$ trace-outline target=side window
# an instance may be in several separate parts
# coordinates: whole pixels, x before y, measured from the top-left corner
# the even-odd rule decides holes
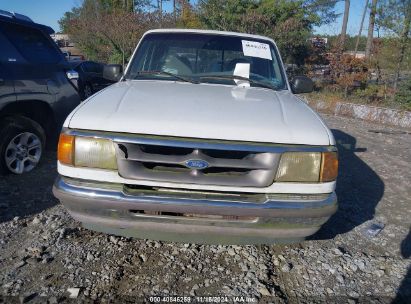
[[[24,60],[16,49],[2,33],[0,29],[0,62],[16,62]]]
[[[35,63],[43,64],[52,63],[57,63],[61,58],[61,57],[56,48],[52,43],[40,30],[28,27],[10,23],[1,23],[0,27],[2,31],[8,39],[26,60]]]
[[[103,69],[103,66],[97,63],[93,62],[86,62],[84,63],[83,64],[83,70],[88,73],[102,73]]]
[[[99,74],[102,74],[103,72],[103,65],[98,63],[95,63],[95,72]]]
[[[89,62],[85,62],[82,64],[82,68],[84,72],[88,73],[92,72],[91,66]]]
[[[90,62],[91,72],[96,73],[102,73],[102,66],[100,69],[100,64],[94,62]]]

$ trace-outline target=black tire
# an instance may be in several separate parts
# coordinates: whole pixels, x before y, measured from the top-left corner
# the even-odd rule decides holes
[[[91,84],[86,83],[84,86],[83,91],[83,99],[86,99],[93,95],[93,86],[92,88]]]
[[[14,138],[20,134],[27,132],[36,135],[39,140],[41,145],[40,162],[43,154],[45,150],[46,138],[45,132],[41,126],[36,122],[28,118],[21,116],[13,116],[5,118],[0,121],[0,173],[4,174],[7,173],[16,173],[9,169],[6,163],[6,150],[7,148]],[[33,167],[24,172],[32,171],[38,164],[37,162]]]

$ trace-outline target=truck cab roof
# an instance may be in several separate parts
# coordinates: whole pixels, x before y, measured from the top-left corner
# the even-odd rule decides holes
[[[27,16],[13,12],[6,11],[4,10],[0,10],[0,22],[9,22],[18,24],[31,27],[36,28],[41,30],[47,34],[52,34],[55,32],[51,27],[44,25],[36,23],[30,18]]]
[[[210,30],[188,29],[178,29],[168,28],[166,29],[156,29],[150,30],[145,33],[145,35],[152,33],[189,33],[206,34],[210,34],[226,36],[235,36],[244,37],[262,40],[266,40],[271,42],[275,44],[274,40],[268,37],[260,35],[249,34],[245,33],[226,31]]]

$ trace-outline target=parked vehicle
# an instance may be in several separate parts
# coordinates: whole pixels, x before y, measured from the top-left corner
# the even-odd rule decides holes
[[[79,83],[78,81],[80,95],[84,99],[88,98],[96,92],[112,84],[117,81],[109,80],[103,77],[103,72],[104,64],[92,61],[70,61],[70,64],[73,70],[79,73]]]
[[[65,206],[74,218],[90,229],[126,236],[197,243],[271,243],[281,241],[299,240],[316,232],[337,209],[335,190],[338,165],[336,144],[332,134],[318,115],[294,94],[310,92],[313,87],[312,81],[304,76],[296,77],[288,82],[275,42],[267,37],[229,32],[165,29],[149,31],[143,36],[123,76],[119,65],[107,66],[104,70],[105,77],[120,81],[95,95],[68,117],[61,132],[58,153],[58,178],[54,186],[54,194]]]
[[[0,171],[19,174],[30,171],[37,166],[42,156],[47,141],[52,140],[56,141],[63,122],[67,116],[80,102],[79,96],[71,81],[78,77],[77,73],[71,70],[62,53],[48,35],[54,31],[49,27],[35,23],[26,16],[0,10],[0,167]]]
[[[66,60],[69,60],[70,56],[70,52],[66,51],[64,51],[62,52]]]
[[[85,59],[83,55],[74,55],[70,53],[72,52],[68,51],[64,51],[62,52],[64,56],[67,59],[65,60],[72,61],[84,61],[84,59]]]

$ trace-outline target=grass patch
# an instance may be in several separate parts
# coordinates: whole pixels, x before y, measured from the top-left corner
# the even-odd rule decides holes
[[[393,92],[383,86],[371,85],[368,86],[364,89],[358,89],[354,91],[347,97],[344,96],[343,92],[324,89],[307,94],[304,94],[308,100],[317,100],[332,103],[339,102],[343,102],[375,106],[395,109],[411,111],[411,81],[407,84],[401,84],[398,91],[394,96]]]

